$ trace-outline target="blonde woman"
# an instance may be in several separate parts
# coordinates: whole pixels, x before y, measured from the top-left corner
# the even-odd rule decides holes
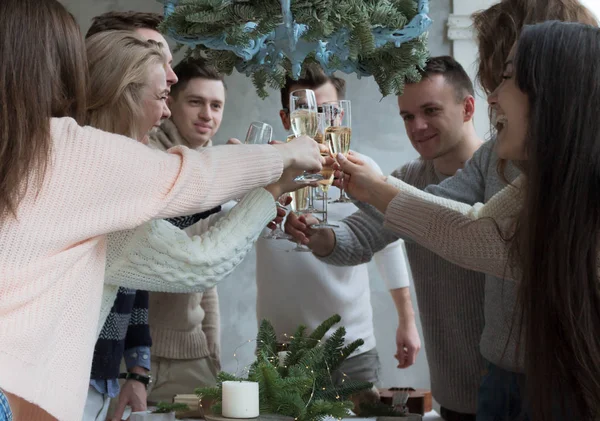
[[[128,380],[120,393],[114,419],[120,419],[126,406],[131,404],[132,410],[144,410],[146,405],[147,372],[150,368],[149,347],[151,343],[147,323],[148,296],[146,291],[136,291],[130,288],[171,292],[199,292],[221,280],[241,261],[262,230],[275,217],[274,196],[287,187],[291,190],[297,186],[283,180],[275,185],[254,190],[216,227],[192,239],[165,220],[157,220],[131,231],[109,234],[109,257],[107,285],[104,294],[100,320],[105,321],[95,348],[91,379],[84,420],[105,420],[110,400],[119,394],[118,379],[120,362],[124,351],[130,374],[124,374]],[[147,143],[148,133],[170,114],[166,102],[168,92],[165,68],[168,62],[159,43],[145,40],[131,31],[109,31],[94,35],[86,40],[90,79],[89,102],[87,115],[90,125],[134,138],[143,143]],[[124,268],[117,275],[112,272],[113,256],[121,255],[119,267]],[[124,323],[133,315],[136,320],[127,330]],[[137,279],[133,278],[132,273],[137,273]]]
[[[125,137],[81,125],[86,117],[86,54],[77,22],[57,0],[1,0],[0,5],[0,178],[0,365],[0,389],[5,392],[15,420],[43,420],[80,421],[83,414],[105,274],[106,256],[107,233],[134,228],[152,220],[205,211],[257,188],[277,181],[285,169],[320,171],[322,167],[319,149],[314,141],[307,138],[281,145],[247,145],[215,147],[199,152],[180,147],[166,153],[153,150]],[[130,259],[145,255],[128,253]],[[112,274],[118,270],[113,263]]]

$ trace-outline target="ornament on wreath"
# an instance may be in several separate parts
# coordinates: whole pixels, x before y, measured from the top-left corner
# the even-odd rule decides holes
[[[187,57],[209,59],[223,74],[231,74],[234,69],[251,77],[260,97],[268,97],[267,85],[277,90],[284,86],[286,75],[296,80],[303,74],[304,64],[317,63],[329,74],[338,71],[359,76],[374,76],[382,95],[401,94],[406,81],[417,81],[421,78],[418,69],[423,67],[427,58],[426,32],[431,23],[428,0],[317,0],[162,0],[165,7],[165,20],[160,28],[182,47],[188,47]]]

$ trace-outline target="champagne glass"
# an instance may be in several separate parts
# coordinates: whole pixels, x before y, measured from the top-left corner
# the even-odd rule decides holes
[[[340,101],[324,104],[324,107],[328,109],[330,113],[326,113],[326,122],[328,126],[325,131],[328,144],[334,156],[340,153],[346,157],[350,149],[351,137],[351,104],[349,100],[340,100]],[[336,200],[332,203],[345,203],[352,201],[344,196],[343,186],[340,186],[340,198]]]
[[[311,225],[311,227],[316,229],[337,227],[339,226],[328,222],[328,217],[327,206],[328,198],[327,196],[329,188],[332,185],[334,177],[334,169],[330,166],[324,166],[320,174],[323,175],[324,179],[318,182],[319,186],[322,190],[324,194],[323,197],[323,219],[320,223]],[[324,132],[328,134],[329,128],[328,123],[335,122],[337,114],[341,112],[340,107],[334,104],[325,104],[323,107],[323,114],[324,120],[323,122]],[[337,125],[332,127],[338,127]]]
[[[247,144],[268,144],[272,139],[272,134],[273,130],[272,126],[266,123],[254,121],[250,124],[244,143]],[[270,239],[291,239],[292,237],[287,234],[281,229],[280,225],[278,225],[275,230],[270,231],[268,234],[261,235],[261,238]],[[277,206],[285,208],[278,202],[276,202]],[[235,199],[238,202],[242,199]]]
[[[267,234],[262,236],[262,238],[276,240],[292,240],[293,238],[292,236],[284,232],[281,226],[281,221],[274,230]],[[280,197],[276,204],[279,208],[287,210],[287,208],[280,202],[285,200],[288,196],[287,194]]]
[[[290,203],[291,211],[295,213],[296,215],[300,215],[305,212],[308,206],[309,187],[304,187],[290,193],[292,198],[292,202]],[[302,245],[298,240],[295,248],[287,251],[306,252],[312,252],[308,247]]]
[[[317,107],[316,97],[313,90],[307,89],[300,89],[290,93],[290,121],[293,132],[296,137],[304,135],[314,138],[318,130]],[[304,183],[309,182],[318,181],[322,179],[322,175],[305,172],[301,175],[296,177],[295,181]]]
[[[252,122],[249,127],[247,133],[244,143],[247,144],[268,144],[272,139],[272,134],[273,130],[272,126],[266,123],[262,122]],[[239,203],[241,200],[241,198],[236,198],[235,201]]]
[[[325,144],[325,136],[324,131],[326,126],[325,121],[325,114],[322,112],[317,112],[317,120],[318,126],[317,132],[314,138],[315,141],[320,144]],[[311,187],[310,189],[309,202],[309,206],[305,213],[320,214],[324,214],[324,211],[319,209],[315,208],[314,203],[315,199],[323,200],[323,195],[316,196],[319,189],[315,187]],[[329,153],[322,153],[322,156],[329,156]],[[325,173],[321,172],[321,176],[325,177]]]
[[[322,107],[318,107],[318,112],[317,116],[318,124],[318,128],[317,133],[314,138],[317,143],[321,144],[325,144],[325,136],[324,131],[326,127],[325,115]],[[322,200],[323,196],[321,193],[321,189],[313,189],[314,193],[314,199]],[[322,153],[322,155],[330,156],[330,153],[325,154]]]
[[[272,126],[266,123],[262,122],[252,122],[249,127],[244,143],[247,144],[268,144],[272,140],[272,136],[273,130]]]

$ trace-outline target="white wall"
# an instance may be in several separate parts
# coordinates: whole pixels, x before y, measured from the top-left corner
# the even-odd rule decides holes
[[[353,101],[353,148],[374,158],[386,174],[416,156],[405,134],[403,125],[398,113],[395,97],[382,98],[373,79],[357,80],[356,76],[345,76],[348,84],[347,97]],[[232,354],[236,348],[256,335],[255,301],[256,289],[254,280],[255,256],[251,253],[232,275],[219,286],[222,328],[222,348],[223,370],[236,371],[236,364]],[[429,374],[424,351],[419,356],[416,364],[407,370],[398,370],[394,361],[396,318],[394,305],[377,271],[370,266],[375,329],[382,365],[383,383],[388,386],[408,385],[418,387],[429,387]],[[248,124],[255,119],[271,123],[275,129],[275,135],[281,138],[285,135],[278,116],[280,106],[278,93],[274,92],[265,101],[258,98],[250,80],[238,73],[227,78],[228,92],[223,125],[215,140],[218,144],[232,137],[243,137]],[[61,0],[77,18],[83,31],[87,30],[91,17],[110,10],[161,11],[161,4],[147,0]],[[446,23],[450,10],[450,0],[431,0],[431,16],[434,22],[430,32],[429,47],[433,55],[450,54],[450,44],[446,38]],[[245,365],[252,360],[253,345],[247,345],[238,350],[241,365]]]
[[[471,18],[471,14],[477,11],[485,9],[499,1],[496,0],[454,0],[452,14],[449,18],[448,25],[448,37],[452,43],[452,54],[455,59],[463,65],[473,81],[476,81],[476,77],[478,58],[478,52],[474,37]],[[474,118],[474,122],[477,133],[481,136],[487,139],[490,127],[487,109],[487,100],[479,85],[475,83],[476,93],[476,112]]]
[[[588,8],[595,14],[597,18],[600,18],[600,0],[580,0],[580,2]]]

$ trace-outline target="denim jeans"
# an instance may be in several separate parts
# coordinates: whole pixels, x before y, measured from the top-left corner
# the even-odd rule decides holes
[[[525,375],[504,370],[493,364],[488,362],[487,367],[487,372],[482,379],[478,396],[477,421],[528,421],[532,420],[527,402],[524,397]],[[552,414],[553,419],[558,421],[569,420],[582,420],[573,395],[564,394],[558,397],[553,401]]]
[[[9,406],[7,397],[6,397],[2,391],[1,389],[0,391],[0,421],[11,421],[13,420],[12,413]]]
[[[480,386],[478,396],[477,421],[529,421],[529,417],[525,414],[526,409],[523,400],[523,392],[525,378],[524,374],[516,373],[504,370],[497,366],[488,362],[487,367],[487,372],[483,377]]]

